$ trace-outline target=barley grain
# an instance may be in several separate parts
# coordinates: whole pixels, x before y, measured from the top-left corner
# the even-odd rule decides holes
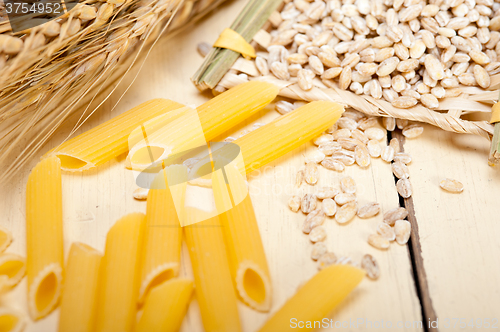
[[[305,169],[304,176],[306,182],[310,185],[314,185],[317,183],[319,176],[319,171],[315,162],[308,162]]]
[[[380,235],[378,234],[371,234],[368,238],[368,243],[375,248],[382,250],[389,248],[390,244],[389,240],[388,240]]]
[[[397,220],[396,222],[395,220],[394,230],[395,234],[396,242],[401,245],[405,245],[408,241],[410,237],[411,231],[411,224],[406,220]]]
[[[314,195],[306,194],[302,197],[301,202],[301,211],[306,214],[307,214],[315,210],[317,204],[316,199]]]
[[[447,178],[440,181],[439,186],[446,191],[453,193],[459,193],[463,192],[464,188],[463,184],[456,180]]]
[[[366,272],[367,277],[373,280],[375,280],[379,278],[380,274],[380,269],[378,264],[376,260],[371,255],[367,254],[365,254],[362,259],[361,262],[361,266]]]
[[[313,248],[311,252],[311,259],[315,260],[315,261],[319,259],[322,256],[327,253],[327,247],[325,243],[323,242],[318,242],[313,245]]]
[[[331,217],[335,215],[337,210],[337,205],[335,201],[332,198],[328,198],[322,201],[322,208],[325,215]]]
[[[314,243],[324,241],[326,238],[326,231],[324,227],[320,226],[313,228],[309,234],[309,237],[310,241]]]
[[[379,128],[369,128],[365,130],[365,134],[370,140],[374,140],[379,141],[385,138],[386,136],[386,132],[383,130]]]
[[[359,208],[357,212],[357,216],[360,218],[364,219],[371,218],[377,215],[380,211],[380,204],[375,202],[371,202]]]
[[[411,184],[409,180],[405,178],[401,179],[399,179],[396,184],[396,187],[398,192],[403,198],[407,198],[411,197],[412,193],[412,188]]]
[[[349,203],[345,204],[338,209],[335,215],[335,219],[337,223],[342,224],[346,223],[353,219],[356,214],[357,210],[356,205],[353,201]]]
[[[326,157],[321,163],[321,165],[327,169],[332,170],[339,172],[340,172],[344,171],[346,163],[345,161],[347,157],[348,158],[352,159],[353,161],[351,164],[354,163],[354,159],[355,158],[344,156],[342,158],[338,158]],[[350,160],[346,162],[350,163]]]
[[[355,182],[353,178],[349,176],[344,176],[340,181],[341,190],[345,193],[354,194],[356,191],[356,186]]]
[[[303,233],[308,234],[312,231],[311,230],[323,224],[325,219],[325,215],[322,209],[315,209],[308,214],[303,224],[302,229]]]
[[[399,140],[396,138],[392,138],[389,143],[389,147],[390,145],[394,150],[395,154],[399,153],[401,149],[400,146]]]
[[[339,87],[344,90],[346,90],[349,86],[351,82],[351,76],[352,72],[351,67],[347,66],[342,69],[339,80]]]
[[[416,124],[414,125],[410,125],[405,127],[402,132],[405,137],[410,138],[415,138],[419,136],[423,133],[424,129],[422,126]]]
[[[275,110],[279,113],[283,115],[288,113],[294,110],[295,108],[293,104],[289,102],[285,101],[278,101],[275,105]]]
[[[149,194],[149,189],[142,188],[138,188],[134,190],[133,194],[133,198],[137,200],[147,200],[148,192]]]
[[[388,163],[392,162],[395,153],[393,148],[391,146],[387,146],[382,150],[381,155],[381,159]]]
[[[321,270],[336,263],[337,263],[337,258],[335,254],[331,252],[328,252],[324,254],[318,259],[318,269]]]
[[[409,177],[409,171],[407,166],[403,163],[399,161],[394,161],[396,162],[392,163],[392,171],[395,176],[399,179],[408,179]]]
[[[291,197],[288,202],[288,205],[291,211],[296,212],[300,209],[301,205],[301,200],[299,196],[295,195]]]

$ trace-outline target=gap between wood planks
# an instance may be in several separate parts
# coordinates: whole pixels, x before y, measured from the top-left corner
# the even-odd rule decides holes
[[[399,196],[400,206],[405,207],[409,213],[407,218],[411,225],[411,235],[408,244],[409,255],[411,260],[413,276],[418,297],[421,305],[423,330],[427,331],[438,332],[437,328],[429,327],[429,321],[436,321],[437,316],[433,307],[431,296],[429,291],[426,273],[423,262],[418,226],[412,197],[406,198]],[[401,152],[404,152],[404,146],[405,138],[400,130],[396,128],[393,132],[388,131],[388,141],[395,137],[398,140]],[[398,179],[395,177],[395,183]]]

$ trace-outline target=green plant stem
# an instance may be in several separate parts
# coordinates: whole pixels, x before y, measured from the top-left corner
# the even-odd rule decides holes
[[[219,48],[213,48],[210,53],[206,56],[202,65],[192,78],[193,83],[201,90],[209,89],[213,89],[228,71],[241,54],[231,50]],[[273,11],[277,9],[282,0],[250,0],[248,3],[232,24],[230,28],[238,33],[249,43],[255,35],[262,27],[266,22]]]

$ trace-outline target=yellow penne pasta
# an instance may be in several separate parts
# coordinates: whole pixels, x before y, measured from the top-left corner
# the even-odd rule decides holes
[[[28,308],[33,319],[42,318],[53,310],[58,302],[60,296],[63,274],[63,266],[64,262],[63,253],[61,167],[60,160],[55,157],[50,157],[41,161],[32,171],[28,179],[26,197],[27,268],[28,290]]]
[[[337,121],[343,113],[343,107],[339,104],[333,102],[323,101],[314,101],[278,118],[271,122],[249,133],[233,142],[239,146],[244,160],[246,173],[259,168],[293,150],[317,136]]]
[[[147,296],[145,302],[142,314],[135,329],[135,332],[177,332],[180,328],[184,317],[186,313],[193,290],[193,284],[192,280],[183,278],[176,278],[165,282],[162,284],[153,288]]]
[[[332,265],[320,271],[298,290],[296,294],[286,302],[284,306],[275,313],[264,325],[258,332],[294,331],[300,326],[300,330],[312,331],[322,326],[318,324],[324,318],[326,318],[341,301],[360,283],[364,276],[364,271],[355,267],[348,265]],[[314,322],[311,326],[307,326],[307,322]],[[298,323],[302,322],[302,326]]]
[[[237,332],[241,331],[235,291],[231,279],[231,275],[219,217],[215,217],[184,227],[184,232],[193,270],[196,290],[196,297],[199,305],[205,332]],[[186,197],[186,213],[187,219],[192,218],[202,220],[204,215],[209,216],[210,210],[215,208],[210,189],[199,187],[199,194],[193,199],[194,204],[189,202],[190,197]],[[192,191],[189,195],[195,195]]]
[[[62,169],[66,171],[84,171],[102,164],[122,154],[128,152],[128,139],[130,134],[137,125],[144,122],[184,106],[184,105],[165,99],[154,99],[141,104],[122,114],[102,124],[67,141],[47,153],[47,155],[55,155],[60,158]],[[180,114],[176,113],[172,113],[174,118]],[[162,119],[169,120],[168,116],[164,116]],[[158,125],[165,125],[165,123],[161,123]]]
[[[150,189],[148,195],[147,201],[146,224],[142,261],[141,276],[141,282],[139,294],[139,301],[142,303],[149,290],[154,287],[178,275],[180,263],[180,255],[182,239],[182,230],[170,188],[166,185],[166,189]],[[178,173],[186,173],[185,167],[175,165],[167,168],[166,172],[170,172],[172,176],[183,176]],[[177,192],[180,197],[184,197],[184,192]],[[185,182],[181,189],[185,187]]]
[[[125,332],[132,331],[135,321],[140,273],[139,269],[140,251],[142,245],[145,222],[145,215],[141,213],[132,213],[118,220],[108,233],[106,240],[105,251],[101,269],[99,283],[96,327],[95,332],[112,332],[116,331]]]
[[[232,278],[238,294],[243,301],[253,308],[260,311],[269,311],[271,307],[271,300],[272,294],[270,277],[266,258],[251,199],[248,193],[245,182],[241,180],[231,181],[226,186],[225,179],[232,178],[226,171],[226,178],[221,178],[217,173],[213,173],[212,179],[215,201],[218,211],[226,211],[225,205],[228,200],[227,195],[232,202],[240,201],[237,197],[241,194],[246,196],[241,202],[220,215],[224,239],[226,244]],[[228,192],[223,193],[226,187]]]
[[[248,195],[241,203],[221,215],[222,227],[228,250],[228,255],[230,263],[230,267],[238,294],[250,307],[260,311],[269,311],[271,307],[272,292],[271,283],[267,262],[250,196]]]
[[[11,232],[7,229],[3,227],[0,226],[0,252],[3,252],[9,246],[12,241],[12,236]]]
[[[21,332],[24,328],[26,324],[26,317],[19,311],[8,308],[0,308],[0,331],[5,332]]]
[[[254,81],[242,84],[228,90],[198,107],[196,112],[187,112],[181,117],[160,129],[152,128],[147,125],[140,129],[144,132],[144,140],[136,145],[137,140],[133,138],[131,143],[135,146],[130,147],[129,159],[132,169],[142,170],[147,167],[153,162],[173,154],[202,146],[257,112],[272,101],[278,93],[279,89],[271,83]]]
[[[76,242],[72,244],[69,254],[66,270],[64,289],[61,299],[61,305],[59,317],[59,332],[93,332],[95,328],[97,290],[100,264],[103,255],[98,251],[91,247],[82,243]]]
[[[7,290],[19,283],[24,276],[26,272],[26,259],[18,255],[10,253],[5,253],[0,255],[0,290]]]

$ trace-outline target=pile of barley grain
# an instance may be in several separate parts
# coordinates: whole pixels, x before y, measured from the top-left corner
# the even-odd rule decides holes
[[[279,79],[297,82],[304,91],[310,90],[318,78],[326,86],[348,89],[357,94],[369,95],[377,99],[384,99],[399,108],[409,108],[420,102],[431,110],[437,108],[441,98],[458,96],[462,91],[458,87],[469,86],[490,87],[490,75],[500,73],[500,0],[432,0],[428,2],[419,0],[334,0],[309,2],[305,0],[292,0],[285,5],[279,17],[275,16],[270,19],[276,28],[270,33],[273,37],[272,44],[267,51],[258,53],[256,64],[261,74],[266,75],[270,72]]]

